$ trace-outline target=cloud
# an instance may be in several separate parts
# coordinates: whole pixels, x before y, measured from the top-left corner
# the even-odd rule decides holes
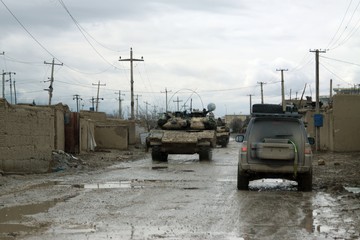
[[[229,0],[169,1],[165,0],[133,1],[63,1],[68,10],[79,24],[77,27],[59,0],[36,0],[29,2],[13,0],[4,2],[23,25],[46,50],[41,47],[16,21],[2,4],[0,4],[0,26],[2,30],[0,37],[0,52],[5,51],[5,56],[0,56],[0,66],[6,71],[17,71],[16,80],[18,85],[19,99],[24,102],[37,101],[47,103],[48,93],[42,89],[49,87],[45,82],[50,75],[50,67],[42,63],[56,57],[56,62],[63,62],[64,66],[55,66],[54,101],[61,101],[75,108],[74,93],[83,96],[85,109],[91,105],[90,100],[97,90],[92,84],[100,81],[107,84],[99,90],[104,98],[99,108],[112,113],[118,106],[115,91],[121,90],[124,94],[124,110],[130,103],[130,62],[118,62],[119,56],[129,59],[129,51],[132,46],[135,59],[144,56],[145,61],[136,63],[134,71],[134,83],[135,94],[141,95],[139,102],[142,106],[145,100],[158,109],[164,108],[165,88],[179,95],[184,101],[192,95],[195,105],[205,105],[212,101],[218,106],[215,114],[222,115],[226,113],[247,113],[249,108],[249,94],[253,94],[253,103],[260,102],[260,86],[257,82],[265,82],[264,91],[266,101],[279,102],[281,89],[279,68],[289,69],[284,73],[286,94],[300,92],[307,86],[306,94],[310,95],[310,87],[315,88],[315,56],[309,49],[337,46],[323,55],[356,63],[359,55],[359,33],[355,32],[349,39],[336,41],[340,34],[345,38],[360,17],[355,10],[355,4],[350,5],[349,12],[345,17],[348,28],[340,27],[339,32],[335,34],[349,4],[333,0],[309,1],[295,2],[290,0],[280,1],[245,1]],[[321,94],[328,94],[330,77],[334,80],[334,86],[341,85],[355,84],[359,75],[358,66],[321,58],[320,73]],[[193,89],[197,94],[190,92],[177,92],[182,89]],[[349,18],[354,11],[353,21]],[[334,37],[333,45],[328,43]],[[199,100],[198,93],[203,103]]]

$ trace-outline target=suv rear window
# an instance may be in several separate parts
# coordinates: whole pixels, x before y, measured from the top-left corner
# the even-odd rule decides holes
[[[254,122],[251,130],[250,128],[250,133],[248,141],[253,142],[260,142],[265,141],[263,140],[267,138],[278,139],[289,139],[297,143],[301,141],[302,137],[302,130],[300,122],[296,119],[286,118],[273,119],[261,118],[257,118]]]

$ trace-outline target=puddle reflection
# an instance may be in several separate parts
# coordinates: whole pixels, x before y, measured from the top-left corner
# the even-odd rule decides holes
[[[32,215],[43,212],[47,212],[51,208],[55,206],[58,202],[63,200],[55,200],[53,201],[48,201],[40,203],[34,204],[25,205],[9,207],[5,207],[0,209],[0,233],[2,234],[6,233],[19,232],[29,232],[37,228],[36,227],[30,226],[25,225],[21,223],[24,216],[28,215]],[[1,234],[0,237],[1,239]]]
[[[249,185],[249,189],[255,191],[262,191],[275,190],[284,191],[282,190],[289,191],[297,191],[297,183],[294,181],[287,180],[283,179],[262,179],[258,180],[250,181]]]
[[[80,187],[87,189],[117,189],[115,188],[124,189],[132,188],[132,181],[118,181],[120,182],[116,182],[98,183],[93,183],[80,185]]]

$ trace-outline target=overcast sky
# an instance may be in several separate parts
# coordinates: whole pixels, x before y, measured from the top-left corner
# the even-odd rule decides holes
[[[249,114],[249,94],[253,95],[251,103],[261,103],[261,94],[259,82],[264,82],[264,103],[281,103],[281,73],[276,69],[289,69],[284,72],[286,98],[300,98],[306,83],[305,96],[315,96],[315,54],[309,50],[321,49],[327,52],[320,54],[320,95],[329,95],[331,78],[335,87],[352,87],[360,82],[360,0],[304,0],[300,1],[286,0],[119,0],[92,1],[86,0],[0,0],[0,52],[6,52],[0,58],[0,68],[7,72],[17,72],[11,77],[15,82],[18,103],[31,103],[34,99],[37,104],[47,104],[49,98],[47,90],[52,66],[46,63],[55,58],[55,62],[64,64],[55,66],[52,104],[62,102],[76,112],[76,105],[73,97],[76,93],[83,99],[81,108],[90,109],[92,96],[96,98],[98,82],[105,85],[100,87],[100,99],[99,110],[111,113],[118,111],[117,91],[121,90],[125,117],[130,109],[130,63],[118,61],[120,56],[124,59],[130,58],[130,48],[133,47],[133,57],[139,59],[143,56],[144,62],[134,62],[134,90],[138,97],[139,110],[165,111],[166,88],[168,92],[168,105],[170,110],[176,110],[177,105],[174,101],[178,99],[188,108],[192,99],[193,108],[202,108],[212,101],[216,106],[215,115],[234,114]],[[10,102],[10,83],[5,82],[5,97]]]

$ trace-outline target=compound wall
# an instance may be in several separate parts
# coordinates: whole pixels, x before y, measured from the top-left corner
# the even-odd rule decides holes
[[[360,151],[360,143],[359,139],[360,129],[360,95],[352,95],[338,94],[334,96],[333,103],[333,127],[332,131],[334,142],[332,150],[335,151]]]
[[[0,171],[5,172],[38,173],[47,172],[52,158],[52,150],[63,150],[64,146],[64,110],[62,105],[53,106],[49,107],[45,106],[40,107],[23,105],[11,105],[5,99],[0,99]]]
[[[330,109],[325,109],[322,111],[323,117],[323,127],[320,127],[320,150],[327,150],[341,152],[360,151],[360,143],[357,139],[360,132],[360,95],[336,94],[333,98],[333,107]],[[308,111],[305,120],[308,124],[307,130],[310,136],[315,136],[314,120],[313,116],[315,111]]]

